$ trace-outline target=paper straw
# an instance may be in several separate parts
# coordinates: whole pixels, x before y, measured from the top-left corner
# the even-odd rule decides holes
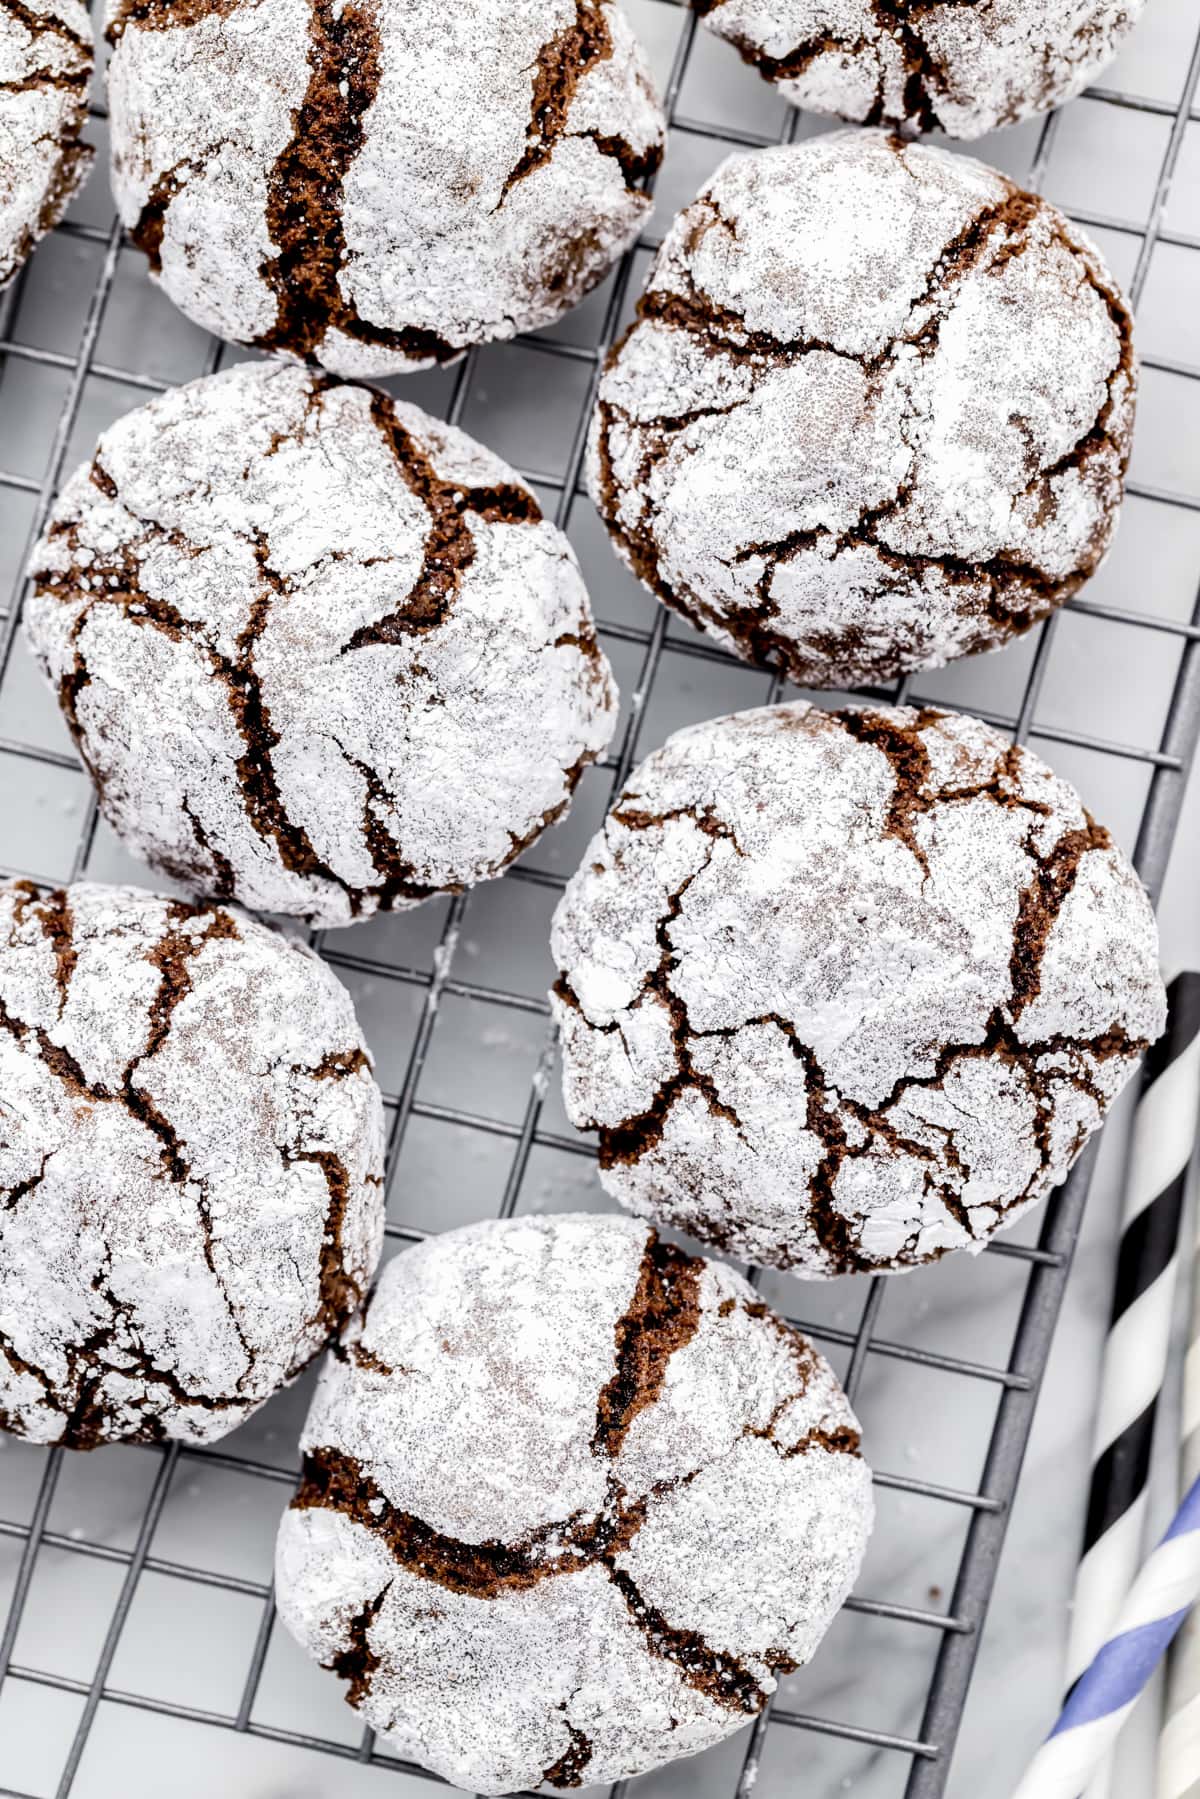
[[[1159,1745],[1157,1799],[1200,1799],[1200,1614],[1193,1610],[1173,1642],[1169,1658],[1165,1718]],[[1184,1369],[1181,1429],[1181,1485],[1185,1490],[1200,1478],[1200,1210],[1198,1206],[1194,1232],[1190,1325]]]
[[[1104,1354],[1083,1550],[1076,1580],[1067,1663],[1068,1692],[1107,1637],[1136,1572],[1142,1549],[1150,1456],[1157,1404],[1165,1376],[1179,1254],[1180,1218],[1200,1105],[1200,973],[1187,971],[1169,984],[1167,1030],[1146,1056],[1132,1136],[1110,1327]],[[1110,1769],[1101,1764],[1086,1799],[1108,1799]]]
[[[1110,1751],[1121,1728],[1200,1591],[1200,1479],[1189,1490],[1173,1522],[1135,1580],[1111,1632],[1075,1684],[1054,1729],[1041,1746],[1012,1799],[1078,1799]]]

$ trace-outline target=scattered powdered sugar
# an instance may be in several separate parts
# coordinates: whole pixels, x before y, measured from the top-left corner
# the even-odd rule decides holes
[[[10,279],[29,254],[37,240],[56,223],[92,165],[93,151],[80,142],[93,63],[91,22],[82,0],[0,0],[0,288]]]
[[[551,942],[561,975],[552,999],[563,1034],[565,1101],[573,1123],[599,1133],[602,1182],[625,1205],[751,1259],[820,1276],[911,1267],[960,1247],[975,1251],[1059,1183],[1166,1016],[1153,912],[1133,869],[1068,786],[1035,758],[970,717],[901,708],[828,713],[800,703],[731,716],[680,732],[636,770],[558,906]]]
[[[382,1247],[382,1102],[349,997],[327,966],[308,950],[238,913],[192,906],[132,889],[81,884],[40,897],[26,881],[0,886],[0,1426],[35,1441],[83,1449],[108,1441],[214,1440],[231,1430],[302,1369],[362,1299]]]
[[[333,926],[494,876],[565,809],[582,768],[604,750],[614,725],[616,698],[572,550],[510,469],[463,434],[387,397],[280,362],[246,364],[165,395],[116,423],[63,491],[35,558],[25,626],[95,780],[106,817],[131,847],[162,871],[216,897]]]
[[[444,7],[413,0],[110,0],[113,186],[121,217],[169,294],[188,316],[227,339],[316,359],[342,375],[382,375],[454,360],[469,345],[549,324],[582,298],[635,238],[651,206],[639,184],[660,160],[666,125],[640,50],[623,13],[607,0],[465,0]]]
[[[365,1314],[348,1327],[323,1373],[305,1429],[302,1485],[279,1530],[276,1591],[282,1619],[310,1652],[348,1682],[347,1697],[399,1752],[471,1791],[499,1794],[545,1782],[564,1787],[610,1782],[710,1746],[747,1723],[786,1672],[808,1659],[849,1589],[861,1561],[872,1516],[870,1475],[858,1452],[858,1427],[828,1365],[727,1266],[689,1257],[630,1219],[576,1215],[491,1222],[439,1236],[391,1261]]]
[[[873,125],[885,124],[923,131],[939,129],[956,138],[971,138],[1059,105],[1075,96],[1112,60],[1141,13],[1145,0],[909,0],[901,6],[894,0],[694,0],[710,29],[731,43],[796,105]]]
[[[807,685],[855,685],[997,645],[1067,599],[1098,566],[1113,532],[1131,436],[1135,379],[1130,314],[1093,248],[1054,208],[976,162],[873,132],[850,132],[729,159],[668,231],[629,334],[613,353],[601,384],[590,442],[589,485],[621,555],[655,594],[729,649],[782,667]]]

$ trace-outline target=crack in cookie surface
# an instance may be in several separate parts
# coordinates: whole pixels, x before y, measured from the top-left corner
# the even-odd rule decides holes
[[[160,985],[150,1005],[145,1048],[128,1062],[113,1088],[88,1081],[77,1061],[40,1028],[33,1032],[0,1001],[0,1024],[21,1044],[32,1035],[38,1057],[75,1098],[92,1104],[119,1103],[161,1144],[160,1159],[166,1178],[181,1185],[192,1181],[175,1129],[133,1079],[139,1068],[166,1044],[175,1008],[192,988],[188,964],[210,940],[238,940],[237,924],[229,913],[214,913],[199,937],[179,928],[205,913],[175,901],[167,909],[168,931],[147,951],[146,958],[159,971]],[[168,1369],[156,1368],[138,1343],[130,1304],[118,1301],[109,1288],[93,1280],[93,1288],[111,1307],[112,1324],[100,1327],[81,1346],[69,1346],[70,1385],[79,1389],[60,1438],[67,1448],[89,1448],[102,1440],[108,1415],[95,1396],[108,1369],[99,1359],[99,1350],[109,1344],[123,1319],[127,1334],[121,1373],[135,1372],[150,1385],[165,1385],[176,1405],[196,1405],[216,1411],[240,1404],[239,1397],[189,1392]],[[20,883],[23,897],[20,922],[31,908],[54,952],[60,1015],[67,1005],[77,957],[73,942],[73,915],[66,890],[55,890],[40,902],[30,884]],[[213,1232],[202,1184],[196,1182],[194,1194],[203,1234],[203,1254],[212,1278],[222,1294],[247,1357],[247,1373],[255,1363],[213,1259]],[[7,1342],[4,1351],[14,1371],[36,1374],[54,1411],[67,1410],[51,1378],[20,1360]],[[44,1178],[49,1155],[45,1156],[38,1180],[9,1191],[9,1209]],[[148,1423],[151,1441],[162,1434],[157,1419]]]
[[[92,34],[85,5],[68,3],[64,19],[28,0],[1,0],[0,17],[5,77],[0,83],[0,117],[3,121],[8,163],[0,205],[0,289],[14,276],[38,242],[58,221],[90,170],[95,151],[81,140],[87,116],[87,94],[93,71]]]
[[[495,1601],[505,1593],[524,1592],[546,1580],[573,1574],[627,1548],[644,1521],[645,1501],[628,1502],[619,1487],[614,1487],[609,1508],[593,1517],[579,1516],[547,1526],[525,1540],[510,1544],[495,1540],[466,1542],[434,1529],[423,1520],[392,1505],[355,1458],[331,1448],[319,1447],[306,1454],[299,1488],[291,1506],[293,1510],[328,1509],[353,1519],[385,1544],[394,1561],[410,1572],[460,1595]]]
[[[86,597],[70,629],[74,655],[70,671],[58,684],[58,698],[72,737],[103,798],[105,784],[88,749],[88,734],[79,718],[79,699],[93,678],[79,640],[97,608],[117,608],[131,625],[159,631],[174,643],[188,642],[201,653],[223,695],[244,748],[234,764],[241,803],[255,834],[273,844],[286,871],[330,884],[343,892],[355,916],[372,890],[355,889],[317,853],[306,830],[292,819],[279,787],[271,754],[281,740],[272,725],[255,662],[255,649],[269,621],[272,600],[287,591],[269,564],[269,544],[259,538],[254,549],[262,587],[249,608],[247,623],[237,638],[234,656],[224,655],[214,644],[208,627],[142,589],[139,554],[165,536],[146,521],[146,534],[108,563],[92,558],[87,565]],[[219,887],[233,898],[232,863],[222,853],[220,861],[189,810],[190,823],[198,847],[208,852]],[[78,595],[71,577],[39,582],[38,592],[71,603]],[[177,860],[167,870],[192,882],[206,877],[195,867]],[[180,539],[179,545],[188,554],[192,547]],[[416,897],[425,898],[430,890],[421,889]]]
[[[567,131],[569,111],[582,78],[599,63],[612,58],[613,48],[605,7],[597,0],[575,0],[575,17],[572,23],[541,47],[534,65],[531,108],[526,149],[503,183],[500,206],[512,188],[550,160],[555,147]]]
[[[702,1034],[693,1031],[685,1002],[672,986],[670,977],[678,961],[670,933],[671,923],[681,915],[688,890],[710,864],[713,850],[708,850],[704,863],[667,896],[666,909],[654,926],[659,952],[658,963],[646,978],[642,992],[656,996],[668,1014],[677,1068],[657,1089],[648,1108],[615,1128],[605,1127],[600,1134],[600,1167],[608,1169],[619,1163],[634,1163],[661,1141],[675,1103],[683,1093],[698,1092],[712,1117],[724,1119],[741,1135],[742,1126],[736,1110],[722,1098],[716,1082],[696,1066],[692,1046],[693,1038]],[[707,834],[715,841],[732,835],[718,827]],[[557,992],[570,991],[564,980]]]
[[[244,7],[246,0],[119,0],[112,8],[106,36],[111,46],[115,46],[131,25],[150,32],[183,30],[207,20],[230,16]]]
[[[585,1772],[592,1758],[592,1743],[588,1736],[568,1721],[567,1726],[569,1737],[568,1747],[542,1774],[543,1781],[560,1788],[573,1788],[582,1785]]]
[[[618,1455],[633,1421],[644,1408],[656,1402],[671,1356],[691,1339],[699,1323],[699,1279],[704,1264],[650,1233],[633,1302],[616,1326],[617,1368],[600,1395],[592,1447],[613,1457]]]
[[[382,50],[375,8],[348,0],[312,0],[310,31],[310,82],[295,119],[293,136],[271,171],[266,224],[279,253],[263,265],[262,276],[277,296],[278,310],[274,327],[256,341],[261,349],[283,349],[302,357],[318,357],[327,331],[334,329],[356,341],[388,349],[413,362],[452,360],[462,353],[433,332],[413,326],[385,327],[362,318],[346,295],[341,275],[348,258],[342,210],[344,175],[363,148],[366,115],[375,101],[380,83]]]
[[[534,495],[516,483],[501,483],[489,488],[468,486],[439,477],[431,461],[399,419],[393,399],[381,393],[371,396],[371,416],[393,456],[399,475],[430,516],[430,530],[425,544],[422,573],[399,609],[372,624],[359,627],[344,645],[343,654],[369,644],[397,642],[403,637],[437,629],[447,621],[464,576],[477,558],[477,544],[467,519],[472,516],[489,523],[540,524],[542,513]]]
[[[504,182],[499,203],[501,207],[514,187],[549,162],[558,143],[568,134],[588,137],[602,155],[616,160],[630,191],[654,174],[662,161],[662,144],[654,143],[640,153],[623,136],[602,133],[593,128],[579,134],[570,131],[569,115],[583,79],[600,64],[612,60],[614,48],[610,22],[611,8],[601,0],[575,0],[575,21],[541,47],[534,67],[531,109],[526,148]]]
[[[780,49],[782,14],[766,0],[696,0],[696,8],[709,27],[766,79],[778,85],[796,105],[871,125],[888,124],[912,133],[941,129],[952,137],[971,138],[1060,104],[1079,91],[1112,57],[1141,12],[1143,0],[1094,0],[1085,8],[1052,0],[855,0],[839,9],[835,23],[819,0],[798,0],[785,10],[790,41]]]

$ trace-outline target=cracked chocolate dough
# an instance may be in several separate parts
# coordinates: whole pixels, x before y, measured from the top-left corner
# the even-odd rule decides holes
[[[495,876],[566,809],[581,769],[605,749],[615,722],[616,697],[572,549],[511,470],[466,435],[386,396],[277,361],[243,365],[164,395],[116,423],[63,491],[35,557],[25,625],[116,832],[154,867],[210,895],[332,926]]]
[[[375,376],[453,361],[471,345],[548,325],[584,297],[635,238],[651,207],[640,184],[660,162],[665,123],[641,53],[624,14],[607,0],[293,0],[110,0],[113,184],[120,216],[170,297],[192,320],[228,339],[313,360],[342,375]]]
[[[111,1441],[212,1441],[231,1431],[304,1367],[361,1301],[378,1259],[383,1231],[381,1099],[347,991],[314,953],[242,915],[123,888],[84,883],[40,896],[19,880],[0,887],[0,1426],[36,1442],[85,1449]]]
[[[1154,914],[1133,869],[1069,787],[1036,758],[970,717],[922,709],[824,711],[799,703],[730,716],[680,732],[636,770],[558,906],[552,936],[567,1111],[577,1127],[598,1131],[602,1183],[623,1204],[744,1257],[818,1277],[909,1268],[960,1248],[975,1251],[1058,1184],[1165,1020]]]
[[[728,160],[668,231],[631,330],[612,354],[600,388],[590,442],[589,485],[621,555],[652,592],[725,647],[817,686],[874,682],[1000,644],[1065,601],[1099,565],[1114,529],[1131,436],[1135,379],[1130,314],[1093,248],[1056,210],[977,162],[875,133],[848,132]]]
[[[90,169],[94,152],[80,141],[93,65],[93,34],[87,10],[80,0],[0,0],[0,289],[13,277],[40,237],[57,222]]]
[[[1061,104],[1079,93],[1115,56],[1140,15],[1145,0],[693,0],[709,29],[729,42],[795,105],[872,125],[886,124],[912,131],[941,130],[953,138],[969,139]]]
[[[303,1435],[303,1482],[282,1522],[275,1561],[279,1612],[303,1646],[347,1683],[347,1697],[395,1750],[470,1791],[496,1795],[540,1785],[591,1788],[706,1748],[746,1725],[786,1673],[809,1659],[857,1575],[872,1518],[871,1482],[849,1405],[825,1361],[728,1266],[686,1255],[643,1225],[621,1217],[573,1215],[481,1223],[428,1241],[389,1262],[365,1314],[348,1327],[324,1370]]]

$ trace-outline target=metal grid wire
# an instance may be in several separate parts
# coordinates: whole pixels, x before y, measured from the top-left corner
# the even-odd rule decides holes
[[[28,1517],[0,1522],[0,1539],[21,1547],[0,1644],[0,1682],[67,1695],[77,1701],[74,1729],[65,1731],[43,1792],[71,1793],[101,1708],[157,1713],[181,1722],[423,1775],[379,1750],[369,1730],[356,1742],[264,1721],[257,1710],[265,1665],[276,1636],[270,1584],[155,1553],[155,1537],[182,1472],[200,1465],[271,1490],[282,1509],[295,1467],[242,1453],[235,1438],[219,1450],[172,1446],[139,1452],[157,1463],[134,1536],[122,1545],[50,1526],[64,1464],[63,1451],[47,1452]],[[906,1799],[932,1799],[942,1794],[1095,1157],[1094,1147],[1043,1211],[1038,1241],[995,1241],[984,1258],[1004,1258],[1021,1286],[1009,1354],[984,1363],[879,1332],[887,1281],[855,1284],[856,1315],[848,1325],[803,1315],[810,1291],[792,1282],[785,1290],[789,1310],[803,1297],[797,1322],[837,1358],[852,1399],[879,1360],[968,1381],[997,1399],[978,1483],[959,1487],[885,1470],[876,1475],[879,1492],[921,1497],[947,1518],[966,1518],[948,1608],[929,1609],[857,1593],[847,1612],[921,1633],[935,1644],[918,1727],[911,1735],[841,1720],[792,1704],[787,1688],[723,1763],[720,1791],[745,1799],[781,1734],[838,1739],[895,1762]],[[531,1156],[540,1151],[590,1158],[593,1150],[544,1117],[556,1052],[544,998],[465,977],[459,954],[472,897],[449,902],[439,938],[414,963],[359,954],[354,931],[319,940],[319,946],[347,981],[362,973],[416,997],[414,1029],[389,1105],[389,1236],[396,1245],[419,1240],[424,1231],[407,1220],[395,1176],[413,1122],[487,1138],[508,1156],[498,1210],[505,1217],[527,1202]],[[1018,702],[1003,712],[972,706],[1019,742],[1030,736],[1146,771],[1135,858],[1152,893],[1161,886],[1200,723],[1200,597],[1186,620],[1082,598],[1067,613],[1131,628],[1129,655],[1140,658],[1151,638],[1168,639],[1176,656],[1156,745],[1145,748],[1042,720],[1037,711],[1061,618],[1054,616],[1037,631]],[[140,1584],[154,1575],[169,1580],[185,1618],[200,1586],[242,1596],[258,1608],[237,1704],[219,1712],[113,1684],[114,1665]],[[107,226],[65,222],[55,236],[91,246],[97,270],[73,353],[37,345],[13,331],[21,315],[21,279],[0,299],[0,419],[12,370],[66,384],[41,475],[0,470],[0,497],[30,496],[29,541],[39,532],[65,471],[87,390],[96,383],[154,393],[164,384],[137,369],[104,362],[97,352],[124,245],[116,221]],[[422,1087],[445,1003],[458,999],[492,1013],[546,1021],[522,1108],[506,1119],[426,1096]],[[17,1636],[29,1619],[39,1557],[49,1552],[123,1569],[88,1678],[16,1660]],[[1135,258],[1127,285],[1136,306],[1159,248],[1200,253],[1200,237],[1166,231],[1163,213],[1189,125],[1199,123],[1200,18],[1177,104],[1098,87],[1087,98],[1105,108],[1156,117],[1165,128],[1152,193],[1141,221],[1071,207],[1083,224],[1128,239]],[[573,526],[590,403],[602,363],[630,302],[636,252],[631,252],[607,287],[597,334],[587,346],[545,334],[520,340],[549,384],[567,363],[574,365],[577,416],[556,468],[525,468],[529,478],[552,495],[558,524]],[[619,791],[637,752],[652,746],[638,737],[662,669],[675,657],[734,667],[729,659],[646,602],[640,625],[605,617],[605,595],[592,581],[599,620],[610,653],[623,646],[635,669],[616,751],[600,767],[606,793]],[[711,119],[688,116],[681,99],[696,50],[696,21],[670,0],[640,0],[643,13],[669,14],[675,40],[665,94],[674,141],[705,140],[713,152],[779,140]],[[25,733],[10,734],[0,699],[0,769],[40,764],[75,773],[77,759]],[[452,421],[463,419],[497,352],[471,353],[445,382],[443,410]],[[93,869],[98,816],[91,797],[81,809],[69,874],[73,880]],[[561,889],[564,875],[541,865],[535,851],[505,881],[533,903],[531,889]],[[1200,496],[1134,482],[1129,492],[1164,516],[1180,508],[1200,515]],[[1040,186],[1064,113],[1038,126],[1027,180]],[[9,670],[21,596],[18,576],[0,634],[0,684]],[[1187,383],[1200,379],[1200,363],[1143,357],[1143,366]],[[808,1770],[770,1789],[821,1798]],[[4,869],[53,884],[62,874],[45,866],[9,866]],[[808,128],[796,114],[780,110],[785,140]],[[202,365],[218,368],[224,347],[213,341]],[[1096,693],[1095,716],[1105,719],[1112,695]],[[773,680],[760,697],[777,698],[782,684]],[[14,1799],[30,1799],[16,1786],[1,1786]],[[907,679],[887,697],[908,698]],[[0,1782],[7,1777],[0,1733]]]

